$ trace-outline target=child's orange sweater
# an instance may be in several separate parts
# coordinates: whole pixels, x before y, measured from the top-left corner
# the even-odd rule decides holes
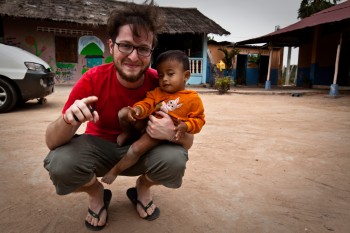
[[[141,114],[136,118],[143,119],[147,117],[155,112],[160,110],[169,114],[172,118],[175,124],[177,124],[177,119],[179,119],[187,124],[188,129],[187,132],[194,134],[199,132],[205,123],[204,107],[200,98],[196,91],[188,90],[184,90],[174,93],[168,93],[163,91],[158,87],[152,91],[148,92],[145,99],[134,104],[134,107],[138,106],[142,108]]]

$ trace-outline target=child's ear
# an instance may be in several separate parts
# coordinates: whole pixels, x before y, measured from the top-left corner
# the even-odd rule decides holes
[[[186,70],[184,73],[184,80],[187,82],[189,79],[191,74],[189,70]]]

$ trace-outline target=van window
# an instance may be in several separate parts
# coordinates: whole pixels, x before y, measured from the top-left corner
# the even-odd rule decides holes
[[[73,63],[78,63],[78,42],[77,38],[73,37],[64,37],[56,36],[55,39],[56,62]]]

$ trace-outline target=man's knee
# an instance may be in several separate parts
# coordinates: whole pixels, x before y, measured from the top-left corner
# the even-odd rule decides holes
[[[151,179],[169,188],[178,188],[181,186],[186,167],[186,163],[188,159],[186,150],[182,148],[173,145],[169,147],[165,146],[159,151],[157,151],[154,162],[153,167],[148,175]]]
[[[73,171],[75,170],[73,160],[72,162],[72,157],[64,154],[64,153],[60,154],[51,154],[53,155],[47,157],[44,162],[45,163],[45,167],[49,172],[50,177],[54,182],[58,182],[60,180],[69,180],[72,176],[74,173]],[[54,153],[53,151],[49,153]]]
[[[179,188],[182,184],[182,180],[185,173],[186,167],[186,161],[188,160],[180,159],[171,159],[173,160],[168,160],[169,165],[170,163],[169,169],[170,167],[170,174],[172,174],[172,177],[171,182],[170,182],[166,185],[171,188]]]
[[[180,171],[184,171],[186,167],[187,157],[181,153],[169,153],[164,156],[164,161],[167,165],[165,166],[167,167],[175,172]]]

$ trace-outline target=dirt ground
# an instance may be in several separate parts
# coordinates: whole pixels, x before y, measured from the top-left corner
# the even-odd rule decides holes
[[[190,233],[267,232],[316,232],[349,232],[350,226],[350,95],[345,95],[340,98],[327,98],[322,94],[293,97],[289,95],[245,95],[232,93],[228,95],[201,94],[205,106],[207,123],[200,134],[196,135],[194,145],[189,154],[190,159],[188,163],[183,185],[180,189],[172,190],[160,186],[153,189],[154,201],[161,210],[161,217],[152,223],[140,219],[125,194],[126,189],[134,185],[135,177],[118,177],[117,181],[109,187],[113,193],[109,214],[109,224],[102,232],[144,232]],[[39,105],[32,101],[10,113],[0,115],[0,178],[0,232],[87,232],[83,221],[87,212],[87,197],[82,194],[57,196],[42,162],[48,151],[44,142],[44,134],[47,124],[57,118],[71,88],[59,86],[54,94],[48,97],[48,104]]]

